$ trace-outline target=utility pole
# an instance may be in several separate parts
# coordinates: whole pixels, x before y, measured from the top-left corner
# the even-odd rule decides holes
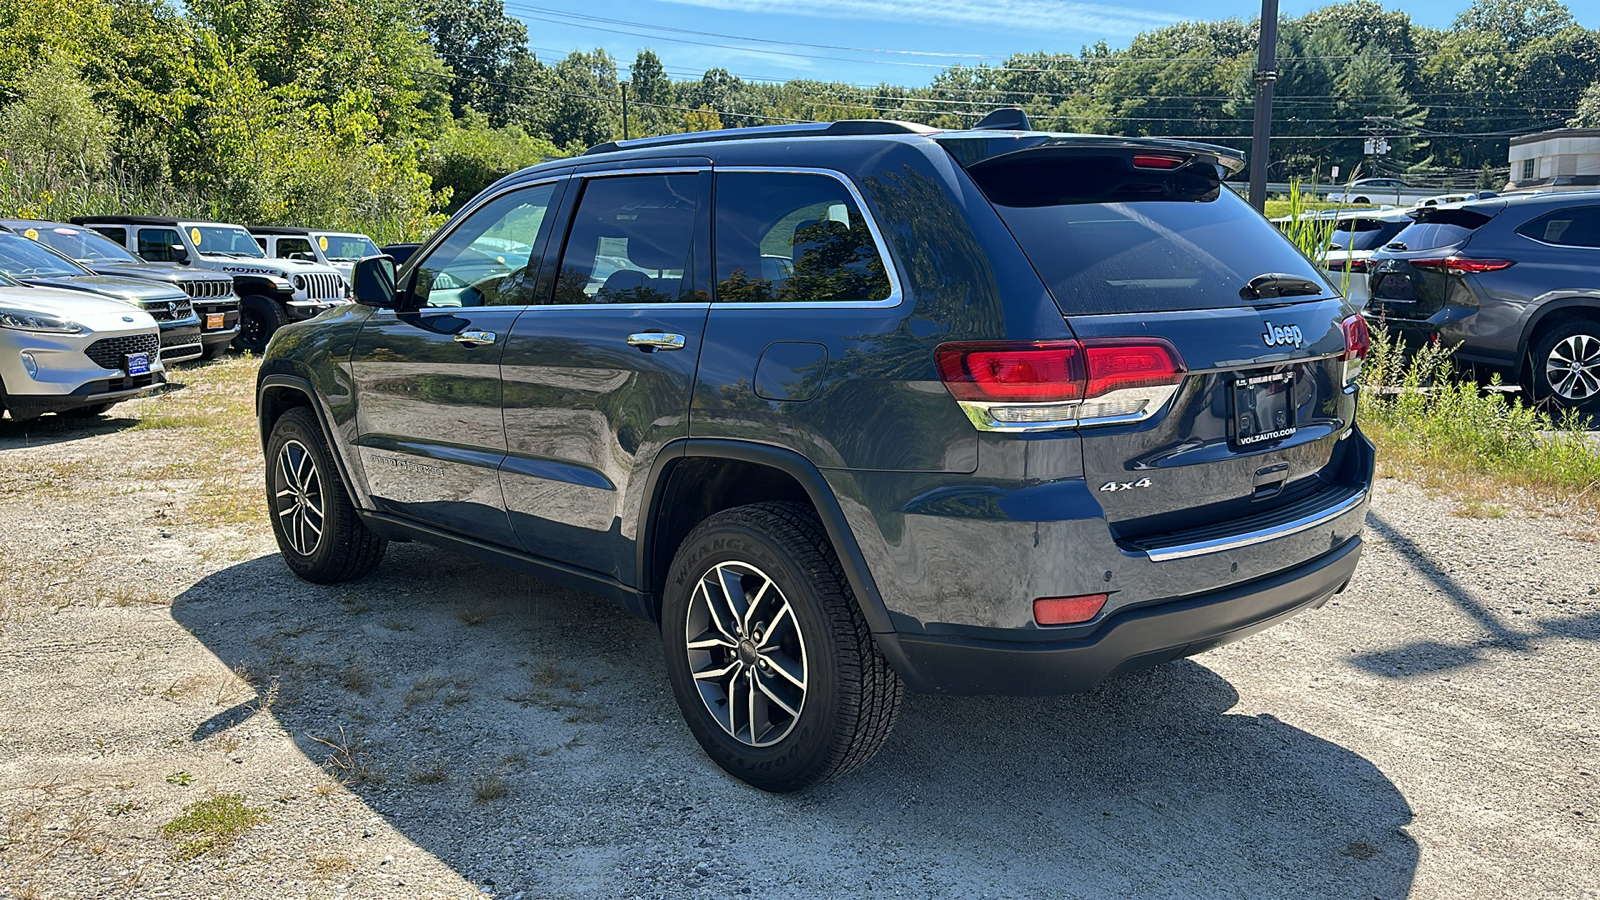
[[[1263,0],[1261,17],[1257,67],[1254,76],[1256,88],[1255,93],[1249,187],[1249,203],[1259,211],[1264,210],[1269,156],[1270,129],[1273,88],[1277,75],[1275,58],[1278,11],[1278,0]]]
[[[628,99],[627,92],[631,82],[623,80],[619,82],[621,92],[622,122],[623,140],[629,140],[629,135]]]

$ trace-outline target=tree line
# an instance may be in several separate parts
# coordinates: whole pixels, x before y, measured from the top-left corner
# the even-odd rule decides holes
[[[1258,23],[1236,19],[1181,23],[1140,34],[1123,50],[1100,43],[1074,51],[1019,54],[994,65],[952,65],[925,86],[859,85],[799,79],[776,83],[744,79],[720,67],[688,80],[670,78],[658,54],[643,49],[625,66],[601,48],[545,63],[528,50],[529,30],[497,0],[54,0],[0,0],[0,214],[57,217],[94,212],[171,212],[251,223],[306,224],[364,230],[383,241],[420,237],[492,179],[545,158],[572,154],[623,134],[622,80],[628,82],[627,132],[634,137],[737,126],[874,117],[961,128],[999,105],[1022,106],[1039,127],[1063,131],[1198,138],[1248,149]],[[1476,0],[1446,30],[1424,27],[1372,0],[1351,0],[1280,20],[1272,170],[1273,179],[1327,177],[1332,165],[1417,173],[1467,173],[1504,167],[1509,136],[1563,124],[1600,126],[1600,31],[1582,27],[1558,0]],[[1361,136],[1386,136],[1392,151],[1381,160],[1364,156]]]

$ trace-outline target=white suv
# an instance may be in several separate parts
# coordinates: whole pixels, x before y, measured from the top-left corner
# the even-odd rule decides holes
[[[27,420],[49,412],[84,417],[102,414],[115,403],[157,390],[167,382],[159,355],[160,341],[157,323],[151,316],[122,302],[76,291],[24,286],[0,275],[0,406],[16,420]]]
[[[298,259],[322,264],[336,269],[349,281],[354,264],[362,258],[379,255],[380,250],[372,239],[365,234],[276,226],[253,226],[249,230],[268,257],[276,259]]]

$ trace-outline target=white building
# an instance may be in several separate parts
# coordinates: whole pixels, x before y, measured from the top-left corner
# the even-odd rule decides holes
[[[1578,190],[1592,190],[1600,186],[1600,128],[1565,128],[1512,138],[1510,142],[1510,182],[1506,190],[1535,189],[1549,191]]]

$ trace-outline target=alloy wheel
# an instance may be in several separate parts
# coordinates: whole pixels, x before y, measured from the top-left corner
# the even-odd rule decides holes
[[[1546,380],[1557,395],[1567,401],[1585,401],[1600,394],[1600,338],[1587,334],[1580,333],[1565,337],[1552,348],[1546,362]]]
[[[690,598],[685,628],[689,664],[700,697],[721,728],[735,740],[752,747],[767,747],[782,741],[796,726],[805,702],[808,671],[805,644],[794,612],[778,585],[762,571],[747,563],[731,561],[716,564],[699,579]]]
[[[301,556],[310,556],[320,543],[325,521],[324,497],[320,477],[309,449],[299,441],[292,439],[284,442],[277,455],[278,487],[274,497],[275,510],[282,532],[293,551]]]

